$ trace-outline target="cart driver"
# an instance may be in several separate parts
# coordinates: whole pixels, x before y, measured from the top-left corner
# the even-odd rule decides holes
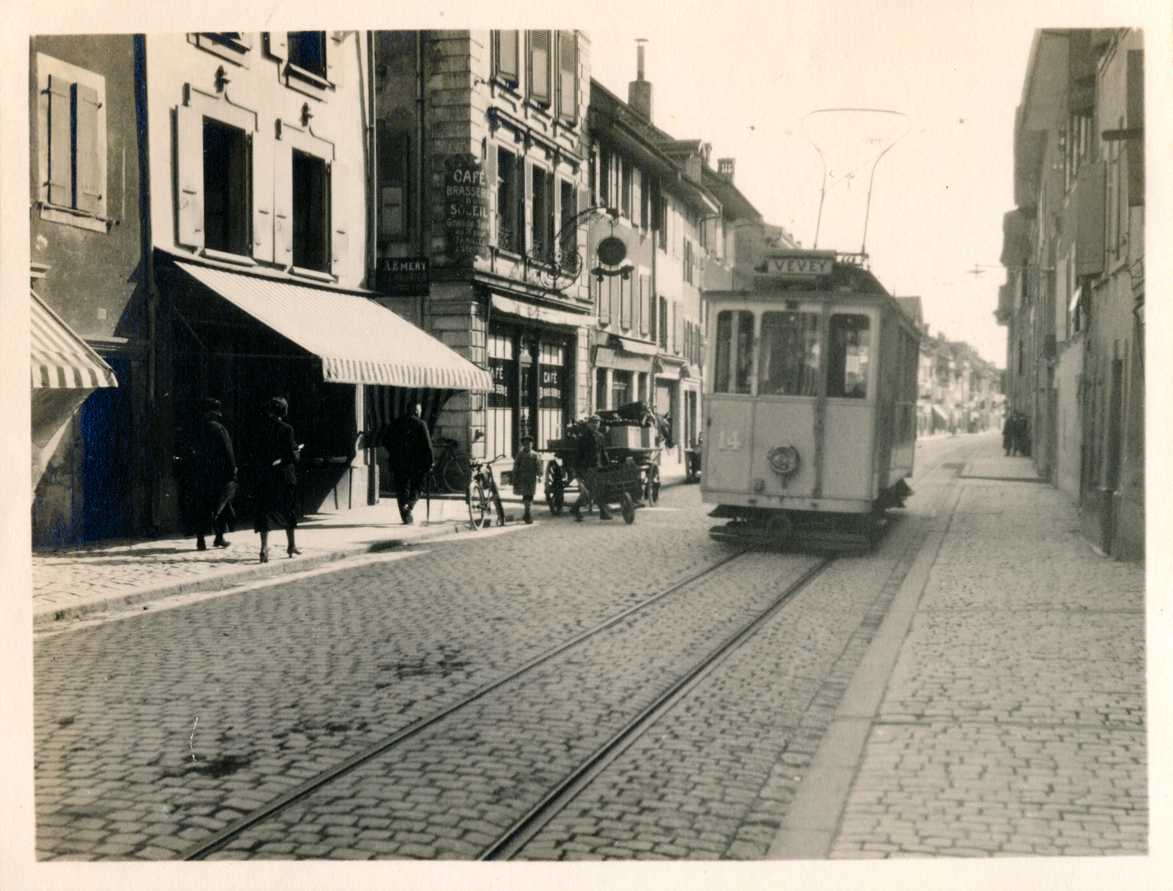
[[[577,522],[582,522],[582,509],[592,498],[599,507],[599,520],[610,520],[612,516],[604,502],[599,498],[603,493],[604,487],[599,485],[599,470],[607,466],[604,438],[600,430],[601,420],[598,414],[592,414],[587,420],[587,426],[578,443],[578,464],[580,472],[580,496],[571,506],[571,512]]]

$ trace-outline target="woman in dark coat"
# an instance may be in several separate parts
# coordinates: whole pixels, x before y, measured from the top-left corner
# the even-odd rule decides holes
[[[297,477],[295,467],[299,457],[299,447],[296,443],[292,427],[283,420],[288,413],[288,403],[282,397],[275,397],[265,404],[264,415],[256,439],[260,465],[255,510],[255,529],[261,535],[260,563],[268,562],[268,533],[271,528],[284,528],[287,536],[287,553],[290,558],[301,553],[295,543],[295,529],[297,520],[296,497]]]

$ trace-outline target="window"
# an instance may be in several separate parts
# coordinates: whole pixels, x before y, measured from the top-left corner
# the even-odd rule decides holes
[[[575,31],[558,31],[558,63],[557,67],[558,113],[561,120],[566,123],[574,123],[578,118],[577,49]]]
[[[631,162],[622,158],[620,166],[620,209],[623,216],[630,221],[633,217],[633,170]]]
[[[249,199],[251,162],[248,141],[243,130],[205,117],[203,136],[204,248],[240,255],[249,254],[251,216]]]
[[[550,74],[551,62],[551,31],[532,31],[528,33],[529,47],[529,97],[533,102],[544,105],[549,105],[551,101],[551,78]]]
[[[107,145],[104,77],[38,53],[38,160],[40,167],[39,197],[43,204],[41,217],[105,232],[107,169]]]
[[[534,165],[532,169],[532,234],[533,256],[542,262],[554,264],[554,174]]]
[[[819,316],[816,312],[765,312],[762,316],[760,342],[758,394],[768,396],[817,396],[820,357],[819,334]]]
[[[714,392],[748,394],[750,390],[750,371],[752,367],[752,350],[754,318],[751,312],[743,310],[725,310],[718,313],[716,337],[714,371]]]
[[[515,30],[502,30],[493,32],[493,58],[494,76],[510,87],[516,88],[519,83],[519,32]]]
[[[330,192],[329,169],[324,159],[293,149],[292,156],[294,189],[293,194],[293,266],[305,269],[326,272],[330,271],[329,230],[330,208]]]
[[[827,396],[864,399],[867,395],[867,382],[869,366],[870,338],[870,321],[867,316],[859,314],[837,314],[831,316],[828,338]]]
[[[524,221],[525,217],[522,163],[518,157],[504,149],[498,149],[498,161],[497,168],[498,246],[503,250],[518,254],[524,253]]]
[[[607,207],[612,207],[611,193],[612,173],[612,151],[606,147],[601,147],[599,154],[599,172],[598,181],[597,204]]]
[[[288,32],[288,60],[289,64],[303,71],[325,80],[327,74],[326,61],[326,35],[324,31],[304,31],[302,32]]]
[[[578,214],[576,192],[573,182],[562,180],[560,184],[561,211],[560,220],[561,243],[558,247],[561,254],[561,263],[564,269],[573,270],[578,243],[578,227],[574,223],[574,217]]]
[[[651,221],[651,210],[650,206],[651,194],[650,182],[645,174],[642,178],[640,194],[640,227],[645,231],[649,228]]]
[[[251,49],[253,40],[253,35],[242,32],[202,32],[191,36],[197,46],[221,57],[240,65],[247,67],[247,55]]]
[[[612,371],[611,394],[611,406],[617,408],[635,400],[632,394],[632,372],[618,369]]]
[[[412,142],[410,133],[400,129],[393,129],[387,121],[382,119],[376,122],[377,160],[377,174],[379,193],[379,241],[408,242],[412,238],[410,209],[411,205],[411,184]]]
[[[690,240],[684,238],[683,245],[683,280],[689,284],[693,284],[693,269],[692,244]]]

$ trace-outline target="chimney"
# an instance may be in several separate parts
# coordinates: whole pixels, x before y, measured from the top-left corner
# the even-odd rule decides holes
[[[651,122],[652,116],[652,84],[644,79],[644,47],[645,39],[637,39],[637,80],[630,82],[628,103],[630,107],[647,121]]]
[[[718,174],[726,178],[732,184],[734,177],[735,158],[722,158],[718,160]]]

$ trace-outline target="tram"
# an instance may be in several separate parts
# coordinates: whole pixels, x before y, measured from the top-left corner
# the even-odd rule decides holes
[[[886,525],[888,508],[903,507],[914,466],[919,330],[864,264],[865,256],[826,251],[788,250],[771,252],[754,272],[739,275],[732,290],[704,292],[708,345],[703,414],[702,501],[716,506],[709,516],[729,520],[710,531],[716,540],[816,551],[856,551],[871,548]]]

